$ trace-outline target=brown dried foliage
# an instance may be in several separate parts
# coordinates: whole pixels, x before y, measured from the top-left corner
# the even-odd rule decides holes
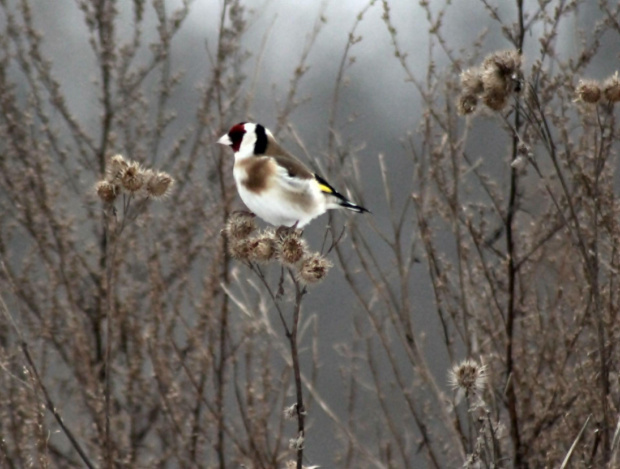
[[[338,217],[330,217],[331,248],[316,258],[302,239],[244,226],[233,237],[220,236],[235,201],[230,154],[210,143],[241,116],[252,114],[253,91],[242,41],[249,15],[240,1],[224,1],[216,44],[208,43],[209,72],[201,85],[191,123],[175,121],[171,102],[183,77],[173,66],[173,41],[190,13],[187,4],[172,12],[165,1],[132,2],[134,27],[130,40],[120,40],[128,22],[117,1],[79,1],[96,69],[92,103],[98,103],[99,125],[85,124],[73,113],[68,84],[59,82],[36,27],[35,1],[0,3],[0,212],[0,466],[5,467],[227,467],[270,468],[319,464],[325,467],[617,467],[620,462],[617,428],[620,411],[619,358],[620,213],[617,192],[618,76],[595,74],[605,41],[620,34],[618,3],[613,1],[521,2],[512,11],[483,0],[473,3],[488,14],[493,42],[482,36],[464,49],[448,35],[449,8],[462,8],[453,1],[443,9],[426,0],[410,5],[428,21],[430,62],[424,71],[413,61],[393,21],[390,1],[372,2],[356,17],[343,52],[332,96],[323,168],[359,194],[357,176],[380,175],[384,194],[364,194],[376,211],[369,223],[350,222],[343,231]],[[360,41],[357,31],[370,8],[381,8],[396,62],[422,104],[421,121],[389,158],[361,154],[358,133],[345,140],[352,119],[339,117],[348,75],[354,74],[352,50]],[[276,130],[298,140],[290,118],[304,101],[297,96],[323,17],[315,25],[293,70],[289,89],[277,104]],[[335,344],[322,344],[317,324],[347,314],[350,334]],[[306,286],[327,277],[312,293],[319,297],[333,279],[340,297],[326,299],[319,314],[303,310]],[[556,47],[560,32],[579,23],[585,7],[593,14],[573,51]],[[312,443],[317,433],[332,432],[340,442],[339,455],[323,455]],[[333,397],[318,376],[340,366],[339,396]],[[301,424],[304,440],[294,463],[287,443],[299,438]],[[282,413],[295,402],[304,404],[293,409],[297,429]],[[337,364],[320,360],[326,350],[340,354]],[[149,43],[141,33],[151,27],[158,40]],[[145,200],[167,195],[161,204],[147,206]],[[113,157],[118,151],[140,164]],[[452,368],[454,391],[445,376]]]

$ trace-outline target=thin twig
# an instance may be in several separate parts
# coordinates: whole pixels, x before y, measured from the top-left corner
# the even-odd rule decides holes
[[[291,355],[294,373],[294,377],[296,393],[296,409],[298,424],[298,434],[300,438],[305,438],[305,415],[306,413],[304,405],[300,365],[298,351],[297,335],[301,308],[301,303],[303,298],[307,291],[305,287],[300,285],[291,271],[290,274],[295,287],[295,303],[293,315],[293,319],[291,331],[288,337],[291,349]],[[297,446],[297,469],[302,469],[303,457],[303,443]]]
[[[591,413],[587,418],[580,431],[573,442],[560,467],[560,469],[565,469],[567,466],[579,441],[581,438],[591,418]]]
[[[26,342],[22,340],[20,345],[28,363],[34,374],[36,380],[44,395],[47,409],[54,415],[56,420],[76,451],[77,451],[81,458],[88,468],[94,469],[94,466],[69,428],[65,425],[63,420],[56,408],[47,390],[47,389],[39,375],[36,367],[29,352],[28,347]]]

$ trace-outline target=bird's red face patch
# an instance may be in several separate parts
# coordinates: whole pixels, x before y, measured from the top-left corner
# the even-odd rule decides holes
[[[246,132],[245,127],[245,122],[240,123],[235,125],[229,130],[228,135],[231,141],[231,146],[234,152],[238,152],[243,138]]]

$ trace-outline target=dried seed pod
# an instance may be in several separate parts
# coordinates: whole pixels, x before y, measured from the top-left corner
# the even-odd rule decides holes
[[[123,177],[125,170],[128,168],[129,164],[121,154],[116,154],[109,159],[106,169],[107,177],[108,180],[113,182],[120,183]]]
[[[480,94],[483,90],[483,83],[481,74],[481,70],[477,68],[469,69],[462,72],[460,76],[461,87],[463,94],[468,95],[475,95]]]
[[[277,248],[275,239],[272,231],[267,231],[253,238],[252,237],[249,255],[249,260],[260,262],[267,262],[273,259],[276,255]]]
[[[500,111],[507,105],[508,99],[508,94],[505,90],[500,87],[485,89],[485,91],[482,95],[482,100],[485,105],[491,109],[495,111]]]
[[[121,183],[123,188],[129,192],[134,193],[140,190],[143,186],[145,182],[145,172],[140,166],[137,162],[131,162],[125,169],[121,179]]]
[[[234,240],[247,239],[256,229],[255,216],[253,213],[245,211],[234,211],[228,218],[223,233],[230,241]]]
[[[599,85],[597,81],[593,80],[580,80],[575,90],[576,95],[576,99],[584,102],[593,104],[599,102],[601,95],[601,90]]]
[[[620,79],[617,71],[614,75],[605,80],[605,81],[602,85],[603,90],[603,94],[606,100],[612,103],[620,102]]]
[[[107,203],[113,203],[116,199],[120,188],[110,181],[102,180],[97,183],[95,187],[97,194],[100,198],[102,200]]]
[[[464,391],[466,395],[470,395],[481,392],[483,391],[487,381],[486,367],[471,359],[467,359],[459,363],[454,365],[448,374],[448,380],[451,387],[456,390],[460,390]]]
[[[472,94],[461,94],[457,102],[457,112],[461,115],[465,115],[473,113],[476,109],[478,101],[477,95]]]
[[[146,190],[149,195],[154,198],[160,198],[164,197],[169,194],[170,190],[174,183],[174,179],[168,174],[164,172],[151,172],[147,174]]]
[[[297,278],[305,284],[314,284],[318,283],[324,279],[332,266],[332,263],[327,259],[317,253],[313,253],[304,259],[299,267]]]
[[[289,229],[281,232],[276,244],[277,246],[277,253],[278,257],[284,264],[293,265],[297,264],[304,256],[307,248],[305,241],[301,237],[301,230]]]
[[[228,251],[231,256],[235,259],[240,260],[248,260],[250,256],[251,248],[251,238],[243,238],[241,239],[231,239],[228,245]]]

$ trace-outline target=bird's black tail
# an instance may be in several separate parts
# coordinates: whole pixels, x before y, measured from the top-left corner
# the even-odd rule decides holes
[[[338,204],[342,207],[355,212],[361,213],[370,212],[369,210],[361,206],[355,204],[345,198],[339,194],[335,196],[340,199],[339,200]]]

